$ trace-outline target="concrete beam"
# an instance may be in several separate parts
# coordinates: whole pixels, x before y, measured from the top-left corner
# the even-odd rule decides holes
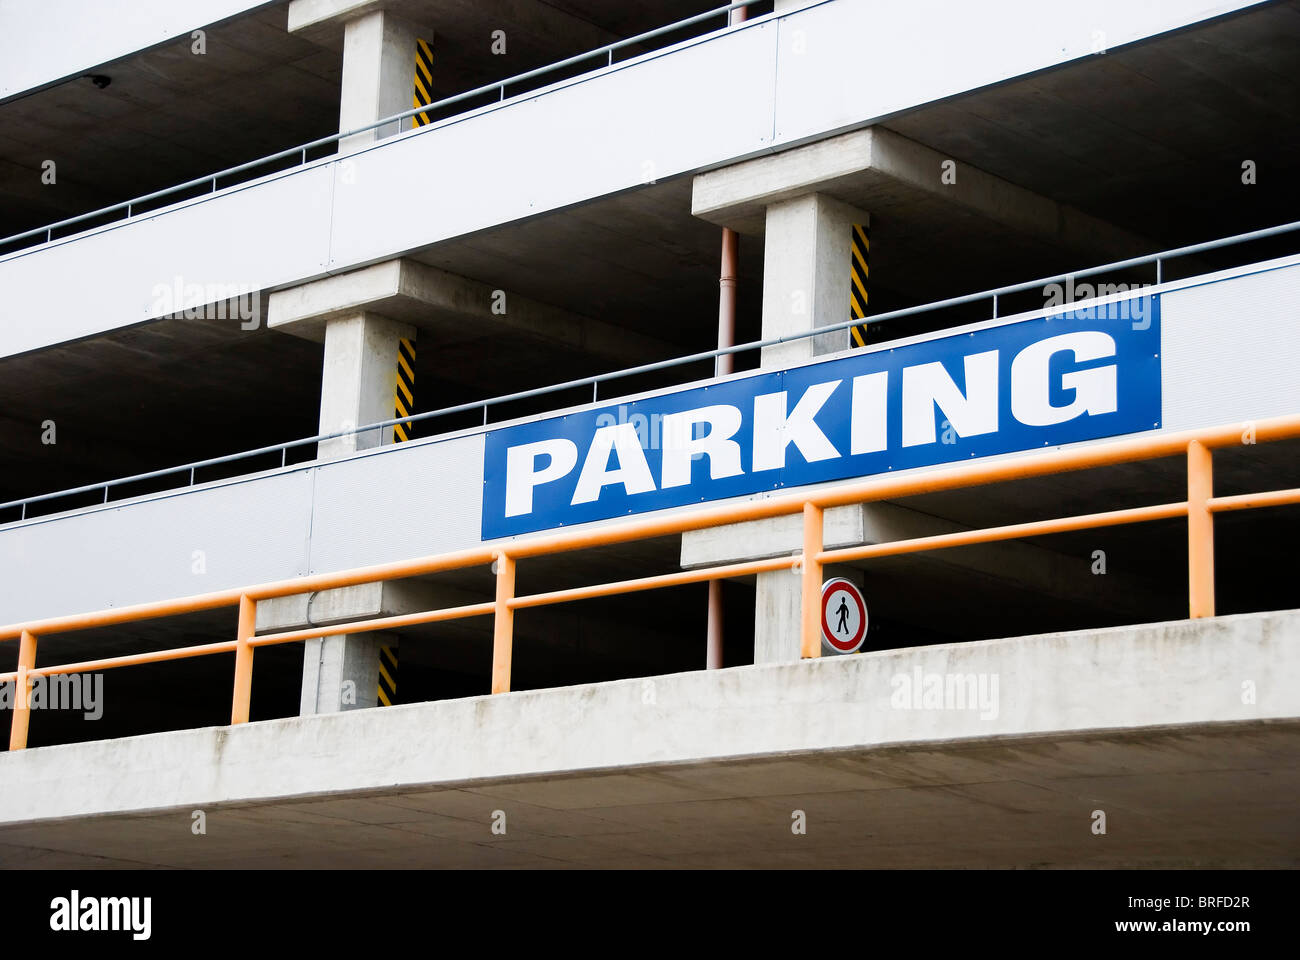
[[[1108,589],[1104,578],[1088,575],[1077,557],[1069,557],[1028,542],[1008,541],[914,554],[916,561],[943,565],[1007,583],[1036,595],[1076,602],[1119,617],[1141,619],[1152,599],[1163,592],[1156,585],[1134,582],[1135,589],[1123,593]],[[796,515],[683,533],[680,564],[686,569],[794,554],[802,545],[802,518]],[[969,527],[886,501],[834,508],[825,513],[824,534],[826,548],[882,543],[961,532]],[[791,593],[795,618],[798,614],[798,596]],[[792,648],[791,660],[798,656],[797,642]],[[768,577],[781,577],[781,571]]]
[[[401,615],[477,601],[477,597],[470,599],[467,592],[429,583],[401,581],[384,581],[260,601],[257,608],[256,628],[258,632],[281,631],[331,625],[357,620]]]
[[[813,192],[869,211],[939,201],[984,217],[997,224],[1074,249],[1111,251],[1117,257],[1149,252],[1155,248],[1151,241],[1120,229],[1076,209],[1030,191],[877,125],[778,153],[756,158],[695,176],[691,212],[707,221],[754,236],[764,234],[768,207]]]
[[[680,560],[683,570],[753,559],[795,555],[802,550],[802,515],[790,515],[747,523],[689,531],[682,535]],[[865,543],[867,529],[863,505],[850,505],[826,509],[823,522],[824,545],[828,550]]]
[[[372,13],[383,10],[386,5],[386,0],[291,0],[288,6],[287,21],[287,28],[290,33],[295,33],[312,30],[325,26],[337,26]]]
[[[676,351],[672,345],[518,295],[407,259],[396,259],[271,293],[268,304],[268,327],[323,343],[325,327],[330,320],[364,309],[431,333],[434,340],[447,336],[459,340],[510,335],[552,343],[621,363],[637,363],[669,356]]]
[[[816,758],[830,751],[910,750],[916,757],[957,740],[991,747],[988,761],[962,769],[921,764],[904,782],[875,779],[876,789],[915,783],[978,783],[1025,774],[1003,738],[1022,737],[1048,743],[1111,730],[1154,746],[1172,728],[1207,734],[1217,724],[1293,725],[1300,714],[1300,610],[884,651],[786,664],[742,667],[261,722],[0,753],[0,825],[114,814],[202,808],[215,804],[341,796],[366,790],[374,798],[438,786],[483,789],[510,780],[548,782],[554,805],[577,773],[620,773],[609,789],[624,788],[622,804],[638,773],[650,771],[660,780],[679,764],[706,764],[715,778],[728,760]],[[918,675],[986,678],[984,706],[936,708],[898,691]],[[1155,747],[1142,766],[1177,763],[1181,756]],[[1056,776],[1078,776],[1090,768],[1086,752]],[[1167,797],[1170,783],[1158,777],[1149,789]],[[1292,796],[1284,789],[1275,801],[1292,807]],[[1078,813],[1085,838],[1087,806]],[[1244,681],[1251,682],[1253,697],[1242,696]]]
[[[683,618],[675,635],[668,639],[656,625],[614,619],[594,614],[580,605],[557,605],[532,610],[516,620],[516,644],[547,652],[547,660],[571,665],[574,660],[619,664],[630,670],[654,670],[661,661],[663,647],[695,632],[699,635],[700,663],[704,662],[704,619]],[[257,610],[257,632],[275,632],[346,623],[350,621],[403,615],[484,602],[490,595],[459,586],[421,580],[410,580],[368,584],[260,601]],[[492,618],[471,618],[439,623],[437,647],[424,656],[441,668],[469,673],[482,669],[482,652],[491,646]],[[306,674],[315,677],[315,660],[330,656],[329,649],[305,653],[304,692],[318,689]],[[349,639],[362,639],[368,634],[350,634]],[[412,652],[412,663],[422,658]]]

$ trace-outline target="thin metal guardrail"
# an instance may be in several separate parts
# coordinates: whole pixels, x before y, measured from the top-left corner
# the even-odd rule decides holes
[[[107,503],[110,489],[189,472],[189,483],[168,489],[194,485],[197,470],[277,453],[281,454],[281,466],[286,466],[289,449],[389,428],[399,423],[419,422],[482,409],[484,427],[491,407],[589,386],[593,387],[593,403],[600,383],[707,361],[728,354],[736,354],[842,331],[856,325],[868,325],[991,299],[994,306],[991,319],[997,319],[997,298],[1069,280],[1155,263],[1159,284],[1163,261],[1272,237],[1300,230],[1300,220],[1284,224],[1032,280],[873,315],[776,337],[705,351],[484,399],[376,422],[343,431],[322,434],[170,467],[0,503],[0,511],[20,508],[19,522],[25,520],[29,505],[101,491]]]
[[[311,141],[208,175],[93,211],[0,239],[0,248],[15,242],[44,234],[46,243],[53,242],[53,231],[126,210],[128,221],[132,216],[132,209],[136,206],[209,184],[213,193],[217,192],[217,180],[246,172],[297,155],[301,157],[300,165],[307,164],[307,152],[395,123],[422,113],[428,113],[500,90],[500,102],[505,102],[506,88],[603,56],[607,61],[599,70],[613,65],[615,51],[688,28],[706,20],[725,15],[729,18],[731,11],[756,5],[766,0],[737,0],[731,3],[554,63],[448,97],[429,105],[415,107],[350,130]]]

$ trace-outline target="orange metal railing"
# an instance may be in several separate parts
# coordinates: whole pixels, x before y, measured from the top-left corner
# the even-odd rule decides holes
[[[1212,449],[1300,438],[1300,415],[1179,433],[1154,435],[895,476],[877,477],[822,489],[490,545],[435,556],[85,614],[45,619],[0,628],[0,641],[19,639],[17,670],[0,675],[0,681],[17,683],[10,750],[25,748],[30,717],[28,690],[34,677],[83,672],[222,653],[235,652],[231,724],[248,721],[255,650],[259,647],[478,616],[494,616],[491,693],[510,691],[515,610],[783,569],[799,570],[802,590],[801,651],[804,658],[820,656],[819,606],[824,564],[1177,517],[1188,520],[1189,617],[1214,616],[1214,513],[1300,503],[1300,487],[1227,497],[1213,496]],[[824,548],[823,515],[834,507],[1175,456],[1187,456],[1187,497],[1185,501],[830,550]],[[523,560],[730,524],[803,513],[803,551],[799,554],[523,596],[515,595],[516,569]],[[491,564],[496,584],[494,601],[307,629],[256,635],[255,606],[260,600],[460,569]],[[59,665],[35,666],[39,637],[227,607],[239,608],[235,640]]]

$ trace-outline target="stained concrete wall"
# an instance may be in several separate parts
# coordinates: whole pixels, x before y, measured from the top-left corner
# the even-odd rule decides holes
[[[280,720],[0,754],[0,823],[358,791],[400,791],[416,785],[447,784],[736,758],[795,754],[826,749],[1054,735],[1087,730],[1151,730],[1153,735],[1171,727],[1300,717],[1300,610],[877,652],[787,664],[745,667]],[[923,696],[928,677],[973,677],[984,699],[973,708],[932,707]]]

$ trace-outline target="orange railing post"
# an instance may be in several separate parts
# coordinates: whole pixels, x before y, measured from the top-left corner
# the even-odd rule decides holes
[[[256,602],[245,595],[241,595],[239,605],[237,639],[231,719],[231,725],[248,722],[250,709],[254,649],[250,642],[255,633],[256,615]]]
[[[494,618],[494,633],[491,690],[492,694],[509,692],[511,683],[514,611],[511,605],[515,594],[515,560],[503,552],[498,554],[495,564],[496,576],[496,586]]]
[[[10,751],[26,749],[30,715],[30,683],[27,672],[35,667],[36,637],[25,629],[21,634],[18,660],[15,699],[11,728],[9,747]]]
[[[805,502],[803,509],[804,539],[802,560],[801,637],[801,658],[818,658],[821,653],[821,609],[822,565],[820,558],[824,546],[823,537],[823,508],[813,503]]]
[[[1213,498],[1212,451],[1198,440],[1193,440],[1187,446],[1188,490],[1188,514],[1189,618],[1213,617],[1215,613],[1214,552],[1214,523],[1208,502]]]

